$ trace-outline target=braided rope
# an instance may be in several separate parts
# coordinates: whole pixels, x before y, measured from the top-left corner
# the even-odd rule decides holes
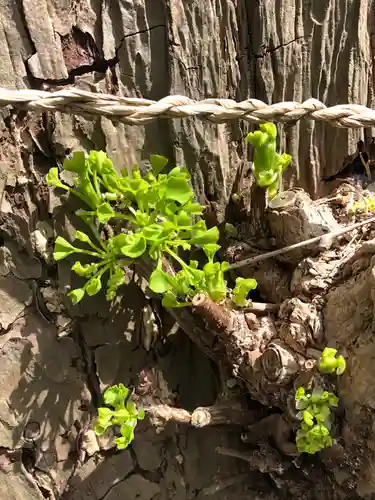
[[[319,100],[311,98],[302,103],[292,102],[282,102],[270,105],[256,99],[249,99],[239,102],[229,99],[212,98],[199,101],[195,101],[187,97],[177,95],[166,97],[158,101],[154,101],[141,98],[129,98],[90,92],[72,88],[51,92],[26,89],[22,90],[8,90],[0,87],[0,107],[10,106],[31,111],[58,111],[72,114],[104,116],[129,124],[142,125],[160,118],[172,118],[195,117],[215,123],[223,123],[236,119],[240,119],[253,123],[261,123],[267,121],[274,121],[292,124],[303,118],[326,122],[334,126],[344,128],[355,128],[370,127],[375,125],[375,111],[362,105],[349,104],[327,107]]]

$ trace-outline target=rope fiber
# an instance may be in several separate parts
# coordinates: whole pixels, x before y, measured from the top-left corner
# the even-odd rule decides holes
[[[362,105],[350,104],[339,105],[328,107],[318,100],[313,98],[307,100],[302,103],[294,102],[282,102],[270,105],[256,99],[249,99],[239,102],[229,99],[212,98],[199,101],[195,101],[187,97],[176,95],[168,96],[158,101],[139,98],[130,98],[99,93],[94,93],[72,88],[51,92],[27,89],[21,90],[10,90],[0,87],[0,107],[12,106],[16,108],[39,112],[58,111],[71,114],[103,116],[126,123],[136,125],[143,125],[161,118],[176,118],[195,117],[214,123],[224,123],[236,119],[241,119],[251,123],[259,123],[270,121],[293,124],[302,119],[310,119],[328,123],[333,126],[343,128],[359,128],[375,126],[375,111]]]

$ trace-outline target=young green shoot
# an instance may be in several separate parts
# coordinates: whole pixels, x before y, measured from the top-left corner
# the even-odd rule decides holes
[[[47,184],[62,189],[81,199],[87,205],[76,213],[88,227],[88,234],[77,230],[74,245],[60,236],[55,241],[54,260],[59,261],[75,254],[81,254],[88,262],[75,261],[71,269],[85,280],[82,286],[69,292],[73,304],[79,303],[85,295],[94,296],[105,286],[107,299],[112,300],[117,296],[118,290],[126,281],[125,269],[139,258],[149,258],[156,263],[149,280],[149,286],[152,291],[163,296],[162,302],[165,307],[182,307],[190,304],[195,295],[203,292],[216,302],[224,300],[228,294],[227,283],[224,276],[229,267],[229,263],[216,261],[215,256],[220,248],[218,244],[219,232],[217,227],[208,228],[202,217],[203,207],[194,201],[194,193],[190,184],[190,176],[185,168],[175,167],[165,174],[161,173],[168,162],[166,158],[156,155],[150,156],[151,170],[144,177],[136,166],[131,172],[123,171],[119,174],[106,154],[101,151],[91,151],[88,156],[81,152],[74,153],[71,159],[64,161],[64,169],[74,174],[73,188],[62,181],[56,168],[52,168],[47,176]],[[256,286],[255,280],[244,280],[238,278],[233,295],[238,306],[245,305],[247,293]],[[201,248],[207,260],[201,267],[196,260],[185,261],[180,252],[188,252],[193,247]],[[116,235],[103,237],[103,230],[109,223],[121,228]],[[173,275],[165,270],[164,263],[166,259],[174,263],[178,271]]]
[[[144,419],[144,411],[141,407],[139,410],[129,397],[129,389],[122,384],[109,387],[104,394],[104,402],[107,406],[98,408],[98,416],[94,427],[94,431],[98,437],[102,435],[112,426],[119,426],[120,435],[114,441],[118,450],[127,448],[134,438],[134,431],[138,421]]]
[[[303,387],[299,387],[295,394],[296,408],[300,412],[296,415],[301,421],[300,427],[296,434],[296,443],[298,451],[302,453],[314,454],[325,448],[330,447],[335,443],[331,435],[331,429],[333,420],[332,413],[332,408],[338,408],[339,398],[333,393],[317,389],[310,391],[306,391]],[[341,375],[345,372],[346,364],[345,359],[340,355],[336,357],[337,353],[336,349],[326,347],[323,351],[319,360],[318,369],[321,373]]]
[[[252,145],[254,149],[253,168],[255,180],[257,185],[267,190],[268,199],[272,199],[278,194],[281,176],[290,164],[292,159],[290,155],[284,153],[280,155],[276,151],[277,128],[275,124],[271,123],[259,124],[259,130],[249,133],[246,138],[248,143]]]

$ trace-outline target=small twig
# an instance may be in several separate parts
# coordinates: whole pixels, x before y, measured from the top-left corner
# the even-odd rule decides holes
[[[341,201],[341,197],[339,196],[336,196],[332,197],[328,197],[317,200],[313,203],[315,206],[319,206],[323,204],[334,202],[338,202]]]
[[[348,243],[345,247],[341,254],[341,256],[337,263],[335,264],[330,273],[329,277],[334,277],[337,271],[343,263],[345,261],[354,255],[355,252],[358,247],[361,240],[359,237],[359,241],[352,248],[352,244],[356,241],[358,235],[356,234],[355,234]]]
[[[207,322],[211,326],[220,331],[224,331],[229,334],[232,330],[233,326],[233,317],[230,311],[229,311],[212,300],[204,293],[200,293],[195,296],[192,301],[193,306],[193,310],[200,314]]]
[[[278,311],[280,307],[280,305],[279,304],[269,303],[263,303],[251,302],[251,304],[247,307],[243,308],[242,311],[247,312],[252,312],[256,314],[263,313],[274,313]]]
[[[163,425],[170,421],[177,423],[190,424],[191,420],[191,413],[183,409],[171,407],[167,405],[161,405],[156,405],[145,407],[145,412],[147,416],[153,424],[158,425]]]
[[[311,244],[316,243],[328,237],[334,238],[342,235],[356,229],[368,224],[375,222],[375,216],[369,219],[351,225],[339,230],[328,233],[288,246],[269,252],[253,257],[248,258],[234,263],[230,265],[230,269],[240,268],[241,267],[254,265],[255,263],[274,257],[281,255],[296,249],[311,245]]]
[[[191,425],[194,427],[202,427],[220,425],[234,425],[245,426],[247,427],[253,423],[259,415],[255,412],[246,408],[239,403],[231,401],[228,402],[207,407],[199,407],[195,409],[191,415]]]

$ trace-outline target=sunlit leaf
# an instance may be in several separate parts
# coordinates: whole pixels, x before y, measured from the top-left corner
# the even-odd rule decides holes
[[[162,294],[173,288],[173,283],[171,283],[171,277],[165,272],[160,268],[156,268],[152,273],[149,280],[149,287],[154,293],[158,293]]]
[[[129,393],[129,389],[122,384],[118,384],[110,387],[104,392],[104,400],[105,404],[112,406],[117,409],[120,408],[124,408],[124,400],[128,397]]]
[[[199,245],[216,244],[219,238],[219,232],[218,228],[215,226],[208,230],[199,232],[197,231],[194,236],[189,240],[191,244]]]
[[[74,235],[74,238],[79,240],[83,242],[90,243],[91,243],[91,241],[88,235],[80,231],[76,231]]]
[[[146,241],[142,234],[143,233],[136,233],[127,237],[127,244],[122,247],[121,251],[124,255],[128,257],[135,258],[140,257],[146,250]]]
[[[76,261],[74,265],[72,266],[72,270],[78,275],[84,277],[90,276],[91,274],[97,270],[98,266],[97,264],[88,264],[82,265],[80,261]]]
[[[117,268],[113,274],[110,277],[107,284],[109,288],[117,288],[125,283],[125,273],[123,269],[119,268]]]
[[[99,222],[104,224],[108,222],[110,219],[115,217],[116,213],[113,209],[109,203],[103,202],[97,209],[97,215]]]
[[[87,285],[85,289],[88,295],[91,296],[96,295],[101,290],[102,286],[100,277],[95,277],[91,278]]]
[[[73,305],[77,305],[83,298],[85,293],[85,290],[81,288],[77,289],[75,289],[70,291],[67,295],[71,300]]]
[[[46,177],[46,181],[47,185],[55,187],[61,188],[68,191],[70,190],[70,187],[66,185],[61,181],[59,177],[58,168],[54,167],[49,170],[49,171]]]
[[[162,156],[158,155],[150,155],[150,161],[152,169],[152,171],[155,176],[159,174],[165,167],[168,163],[168,159]]]
[[[213,262],[213,260],[215,255],[221,247],[218,245],[214,243],[208,243],[210,244],[205,244],[202,248],[207,257],[207,258],[209,262]]]
[[[166,191],[165,194],[166,199],[168,199],[176,201],[182,205],[186,203],[194,197],[194,194],[187,180],[183,178],[173,176],[168,178]]]
[[[60,236],[56,238],[54,250],[53,255],[53,257],[55,261],[59,261],[76,252],[80,250],[76,248],[66,240],[62,237],[61,238]]]
[[[79,174],[86,170],[86,168],[85,153],[81,151],[77,151],[75,152],[74,152],[71,159],[66,159],[64,162],[63,166],[64,170],[70,171]]]

